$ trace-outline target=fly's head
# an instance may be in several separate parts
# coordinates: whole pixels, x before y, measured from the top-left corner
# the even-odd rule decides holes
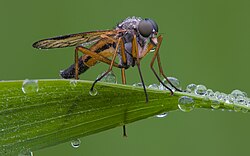
[[[153,20],[148,18],[145,19],[140,21],[138,27],[138,31],[139,33],[142,37],[150,39],[150,42],[154,45],[156,46],[158,42],[157,39],[158,27],[157,23]]]

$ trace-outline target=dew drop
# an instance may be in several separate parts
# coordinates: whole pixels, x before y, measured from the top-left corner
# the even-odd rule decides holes
[[[27,79],[23,81],[22,88],[23,93],[28,94],[34,93],[38,92],[39,89],[38,84],[38,80],[29,80]]]
[[[194,108],[194,102],[193,98],[187,96],[183,96],[179,98],[178,102],[178,106],[181,111],[185,112],[189,112],[193,110]]]
[[[72,141],[71,142],[71,146],[74,148],[78,148],[80,146],[81,142],[81,140],[80,139],[76,139]]]
[[[201,95],[205,95],[207,88],[203,85],[197,85],[194,92],[196,93],[194,94]]]
[[[152,84],[148,86],[148,88],[155,89],[159,89],[159,86],[156,84]]]
[[[168,79],[176,88],[181,89],[180,82],[177,78],[173,77],[168,77]],[[172,90],[175,91],[175,88],[174,88],[170,85],[166,79],[163,79],[162,82],[168,87]],[[167,88],[165,88],[160,82],[159,89],[162,90],[167,90]]]
[[[194,91],[197,85],[195,84],[189,84],[188,86],[187,84],[186,91],[189,93],[194,93]]]
[[[33,152],[29,149],[23,149],[23,151],[22,149],[18,155],[19,156],[33,156]]]
[[[244,97],[242,96],[237,96],[235,102],[238,104],[245,105],[246,103],[244,102],[246,102]]]
[[[76,87],[77,85],[77,80],[72,79],[71,81],[70,79],[70,86],[72,87]]]
[[[245,97],[244,93],[242,91],[235,89],[237,90],[234,90],[230,93],[236,98],[239,96]]]
[[[214,99],[215,100],[211,100],[211,107],[214,109],[218,109],[220,106],[220,102],[218,100]]]
[[[114,83],[115,83],[116,85],[117,81],[115,74],[114,75],[113,71],[111,71],[100,80],[101,82]],[[97,77],[97,78],[101,77],[104,73],[105,75],[105,72],[104,72]]]
[[[235,98],[232,94],[228,94],[226,97],[226,101],[224,101],[228,104],[234,104],[235,102]]]
[[[131,86],[136,87],[143,87],[142,83],[141,82],[139,83],[135,83]]]
[[[210,99],[215,99],[215,94],[211,89],[207,89],[205,96],[209,98]]]
[[[167,116],[169,114],[167,112],[160,114],[156,115],[157,118],[162,118]]]
[[[98,92],[94,87],[93,90],[90,90],[89,93],[91,96],[95,96],[99,93]]]

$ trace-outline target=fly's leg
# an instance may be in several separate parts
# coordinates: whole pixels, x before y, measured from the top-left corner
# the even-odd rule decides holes
[[[127,59],[125,53],[125,49],[124,42],[125,41],[121,40],[122,44],[121,42],[121,56],[123,64],[127,64]],[[122,85],[123,83],[125,86],[126,82],[125,68],[121,68]],[[123,125],[123,136],[126,137],[127,137],[126,127],[127,126]],[[124,113],[124,120],[126,120],[126,113]]]
[[[148,101],[148,96],[145,85],[141,71],[140,66],[140,60],[139,56],[137,42],[135,34],[133,37],[132,44],[132,55],[135,60],[136,60],[136,64],[138,68],[139,74],[141,81],[144,91],[146,99],[146,104]]]
[[[115,51],[113,55],[113,57],[110,63],[109,62],[110,65],[108,70],[98,78],[96,79],[92,85],[92,86],[90,90],[93,91],[95,84],[108,74],[112,69],[112,67],[116,64],[115,61],[116,56],[117,56],[119,45],[121,42],[121,38],[119,38],[117,42],[117,45]],[[117,66],[118,68],[118,65]]]
[[[158,41],[158,45],[157,43],[156,49],[154,53],[154,55],[151,61],[150,66],[154,74],[160,83],[166,88],[170,91],[171,95],[173,95],[173,93],[172,89],[171,89],[163,83],[158,75],[155,70],[153,66],[154,63],[156,58],[157,58],[159,70],[161,75],[169,82],[169,84],[177,90],[180,91],[180,90],[175,87],[168,79],[163,72],[160,61],[158,60],[160,60],[159,53],[159,49],[161,45],[162,40],[162,36],[160,35],[157,39]]]

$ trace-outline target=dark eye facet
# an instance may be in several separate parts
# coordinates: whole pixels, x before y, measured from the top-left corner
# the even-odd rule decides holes
[[[139,33],[144,37],[149,37],[152,32],[154,28],[153,25],[149,20],[145,19],[146,20],[141,20],[138,26]]]
[[[158,32],[158,27],[157,23],[153,20],[148,18],[144,19],[148,21],[152,24],[154,30],[156,31],[154,32]]]

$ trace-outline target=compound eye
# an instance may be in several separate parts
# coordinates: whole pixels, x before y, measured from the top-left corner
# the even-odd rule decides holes
[[[154,27],[153,29],[153,24],[149,21],[151,20],[146,19],[145,20],[141,20],[138,26],[139,33],[144,37],[149,37],[153,31]]]
[[[158,32],[158,26],[156,22],[154,20],[147,18],[148,19],[144,19],[148,21],[152,24],[154,30],[156,31],[154,32]]]

